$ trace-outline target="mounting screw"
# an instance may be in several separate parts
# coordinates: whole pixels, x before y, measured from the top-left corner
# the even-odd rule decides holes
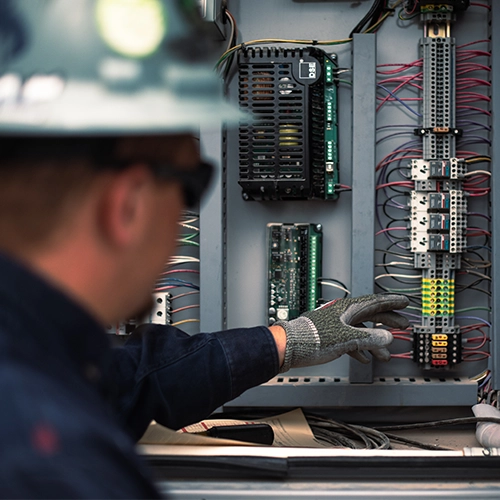
[[[242,193],[242,198],[246,201],[250,200],[249,199],[249,195],[245,192]]]
[[[315,228],[317,232],[321,232],[322,230],[322,226],[321,224],[317,224]]]

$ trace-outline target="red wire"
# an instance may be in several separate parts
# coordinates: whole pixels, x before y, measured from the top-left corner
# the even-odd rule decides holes
[[[413,76],[406,79],[406,81],[405,81],[400,84],[392,91],[394,95],[398,90],[399,90],[405,85],[409,83],[413,79],[423,75],[422,71]],[[376,110],[377,112],[383,105],[386,102],[390,100],[394,100],[394,98],[390,99],[391,95],[389,93],[377,107]]]
[[[375,236],[377,236],[384,233],[392,231],[399,231],[403,230],[407,231],[410,230],[406,227],[392,227],[388,228],[382,229],[375,233]]]
[[[197,291],[190,291],[192,292],[187,292],[171,297],[171,301],[175,299],[180,298],[194,294],[198,294],[201,292]]]
[[[487,39],[481,39],[483,40],[478,40],[457,46],[457,49],[460,50],[464,48],[465,47],[477,44],[484,43],[488,43],[491,41]]]
[[[407,159],[416,159],[421,158],[421,155],[417,156],[406,156],[393,158],[388,160],[389,157],[402,153],[422,153],[422,149],[400,149],[392,152],[386,155],[378,164],[375,171],[381,170],[380,169],[389,164],[395,161]],[[477,156],[476,154],[473,155]]]
[[[461,109],[474,110],[487,115],[491,117],[491,113],[481,108],[479,108],[471,106],[456,106],[456,109]]]
[[[476,186],[490,180],[490,176],[489,176],[485,174],[479,174],[468,177],[468,180],[463,184],[464,188]]]
[[[402,186],[410,188],[414,188],[414,182],[410,181],[393,181],[395,182],[384,183],[386,184],[381,184],[376,186],[376,190],[381,189],[388,187],[395,186]]]
[[[387,74],[387,75],[399,73],[404,71],[408,69],[411,69],[415,67],[423,67],[423,59],[418,60],[411,63],[401,64],[403,63],[389,64],[383,64],[377,65],[377,68],[382,67],[399,67],[396,69],[387,71],[383,71],[377,70],[377,73],[382,74]]]
[[[482,4],[474,2],[470,2],[470,6],[476,6],[485,8],[489,10],[491,10],[491,7],[485,4]]]
[[[177,273],[191,273],[200,274],[200,271],[198,270],[186,269],[174,269],[176,270],[172,270],[166,271],[161,273],[160,276]]]
[[[411,342],[413,342],[413,339],[411,338],[406,337],[399,335],[393,335],[394,339],[403,340]]]
[[[189,305],[182,307],[176,309],[171,311],[171,314],[173,314],[186,310],[193,308],[198,308],[201,306],[198,304],[194,304],[196,305]]]

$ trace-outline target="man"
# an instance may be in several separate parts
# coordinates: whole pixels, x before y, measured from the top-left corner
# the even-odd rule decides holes
[[[189,132],[204,117],[211,120],[215,111],[222,117],[233,114],[217,99],[210,74],[197,61],[202,36],[193,4],[185,0],[1,0],[0,13],[1,68],[0,81],[0,399],[0,497],[158,497],[135,454],[133,440],[139,438],[152,419],[175,429],[202,418],[225,402],[289,368],[327,362],[347,352],[365,362],[362,348],[385,360],[391,335],[384,330],[350,326],[371,320],[402,328],[406,321],[391,310],[406,307],[406,298],[390,295],[337,301],[295,320],[274,325],[189,336],[170,326],[141,326],[124,348],[110,350],[103,326],[146,310],[153,282],[174,249],[179,215],[184,206],[198,203],[211,169],[201,162],[195,140]]]

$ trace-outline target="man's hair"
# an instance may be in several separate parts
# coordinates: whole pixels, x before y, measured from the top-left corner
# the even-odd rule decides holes
[[[11,158],[7,160],[0,160],[0,248],[8,251],[31,250],[49,241],[55,233],[68,219],[91,185],[96,173],[85,158],[62,158],[18,159]]]

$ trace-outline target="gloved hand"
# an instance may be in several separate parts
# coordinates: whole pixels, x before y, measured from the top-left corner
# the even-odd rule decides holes
[[[390,327],[403,328],[408,327],[408,320],[392,310],[403,309],[409,304],[408,298],[402,295],[390,294],[377,294],[331,301],[290,321],[282,321],[275,323],[285,329],[287,339],[284,362],[280,372],[285,372],[292,368],[309,366],[329,362],[347,353],[359,361],[366,363],[370,361],[363,352],[363,348],[370,351],[376,358],[387,362],[390,358],[390,353],[386,348],[394,338],[387,330],[375,328],[366,328],[362,323],[366,321],[381,323]]]

